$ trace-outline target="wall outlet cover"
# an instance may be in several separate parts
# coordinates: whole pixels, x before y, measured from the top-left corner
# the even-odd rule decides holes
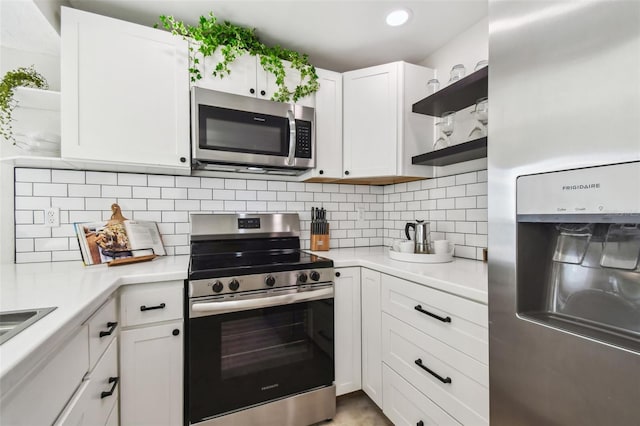
[[[56,227],[60,226],[60,209],[57,207],[51,207],[47,209],[46,209],[44,213],[45,213],[45,225],[49,227]]]

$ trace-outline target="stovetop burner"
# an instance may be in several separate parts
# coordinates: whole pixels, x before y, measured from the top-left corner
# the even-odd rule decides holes
[[[312,269],[329,268],[333,267],[333,261],[301,250],[267,250],[263,251],[232,252],[198,255],[191,258],[189,278],[190,280],[253,274]]]

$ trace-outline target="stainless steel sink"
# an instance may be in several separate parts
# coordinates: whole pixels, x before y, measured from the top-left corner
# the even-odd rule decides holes
[[[41,308],[24,310],[0,312],[0,344],[5,342],[31,325],[57,308],[55,307],[50,307],[46,308]]]

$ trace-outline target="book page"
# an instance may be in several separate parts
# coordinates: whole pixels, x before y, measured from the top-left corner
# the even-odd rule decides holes
[[[135,251],[147,249],[153,249],[153,253],[157,255],[164,255],[166,254],[156,222],[146,221],[138,221],[128,220],[124,222],[131,248],[131,249]],[[142,253],[138,252],[134,256],[139,256],[145,254],[151,254],[151,252]]]

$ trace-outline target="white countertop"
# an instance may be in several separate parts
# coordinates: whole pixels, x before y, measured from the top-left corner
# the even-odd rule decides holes
[[[8,311],[49,307],[56,307],[56,309],[4,343],[0,345],[0,387],[4,390],[12,388],[43,356],[60,343],[97,309],[116,290],[122,285],[173,280],[182,280],[187,278],[189,256],[165,256],[149,262],[113,267],[105,265],[97,265],[86,267],[79,261],[29,264],[8,264],[0,265],[0,311]]]
[[[391,259],[387,253],[388,247],[376,247],[344,248],[313,252],[318,255],[332,259],[336,268],[354,266],[361,266],[421,284],[466,298],[484,304],[488,304],[488,271],[487,264],[480,261],[458,258],[448,263],[416,263],[404,262]]]
[[[65,339],[122,285],[187,279],[189,256],[165,256],[150,262],[114,267],[99,265],[85,267],[79,262],[66,262],[0,265],[0,311],[6,311],[50,307],[57,307],[53,311],[4,343],[0,347],[0,388],[6,390],[11,388],[47,354]],[[386,253],[387,247],[371,247],[337,249],[314,253],[333,260],[336,267],[362,266],[405,279],[481,303],[487,304],[487,264],[478,261],[456,258],[451,263],[433,264],[408,263],[390,259]]]

